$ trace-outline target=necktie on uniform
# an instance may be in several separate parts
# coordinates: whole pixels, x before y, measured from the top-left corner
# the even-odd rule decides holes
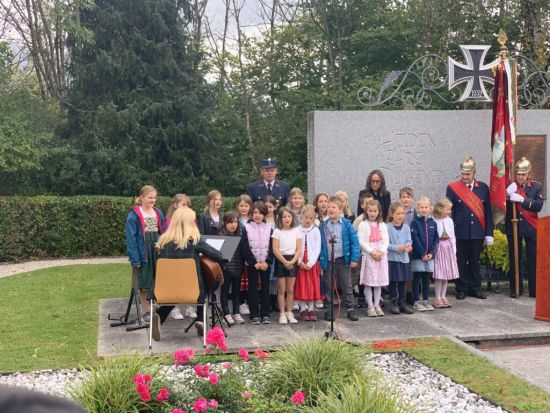
[[[272,185],[273,184],[269,183],[267,185],[268,192],[271,193],[272,191]]]

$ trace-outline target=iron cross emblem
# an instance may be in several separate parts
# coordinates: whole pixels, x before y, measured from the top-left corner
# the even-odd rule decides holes
[[[448,86],[449,90],[461,83],[467,82],[465,89],[458,101],[472,100],[477,101],[491,101],[484,86],[484,82],[494,84],[494,80],[492,71],[492,67],[498,65],[498,59],[488,64],[483,64],[486,55],[491,46],[486,45],[460,45],[460,48],[466,60],[467,64],[463,64],[456,61],[448,56]]]

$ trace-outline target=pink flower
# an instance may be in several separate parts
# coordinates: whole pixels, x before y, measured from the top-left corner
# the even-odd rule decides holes
[[[147,402],[151,400],[151,396],[149,392],[142,392],[144,393],[140,393],[141,399],[143,402]]]
[[[248,399],[252,397],[252,393],[248,390],[247,390],[242,393],[244,394],[242,394],[245,399]]]
[[[193,409],[197,412],[202,412],[206,411],[208,407],[207,402],[208,401],[204,398],[202,397],[195,402]]]
[[[149,393],[150,388],[151,387],[143,383],[142,384],[138,384],[136,387],[136,390],[140,395],[145,393]]]
[[[303,392],[299,390],[298,390],[292,395],[291,400],[291,402],[296,405],[298,405],[303,404],[305,400],[305,396]]]
[[[175,362],[175,366],[183,365],[187,364],[190,360],[194,359],[195,355],[196,354],[194,349],[180,349],[182,350],[177,350],[174,354]]]
[[[187,413],[183,410],[178,408],[176,409],[174,409],[170,412],[173,413]]]
[[[137,386],[145,383],[144,376],[140,374],[137,374],[133,379],[133,383]]]
[[[248,351],[244,348],[240,348],[238,352],[238,354],[242,359],[244,361],[248,361],[249,359],[249,355]]]
[[[269,358],[269,354],[266,352],[260,349],[257,349],[254,354],[259,358],[261,359],[265,359]]]
[[[194,372],[200,377],[201,377],[205,378],[209,376],[209,364],[201,365],[198,364],[194,366]]]
[[[218,403],[215,399],[211,399],[208,403],[208,406],[214,408],[218,407]]]
[[[216,327],[211,330],[208,331],[206,338],[206,344],[218,347],[219,348],[224,351],[228,350],[227,349],[227,346],[225,342],[225,334],[221,328],[220,327]]]
[[[231,362],[227,362],[223,363],[222,367],[226,370],[229,370],[231,368],[232,364]]]
[[[170,397],[170,394],[166,388],[162,387],[159,393],[156,398],[156,399],[158,402],[162,402],[166,400]]]
[[[219,380],[219,378],[216,372],[211,372],[209,376],[209,380],[211,384],[218,384]]]

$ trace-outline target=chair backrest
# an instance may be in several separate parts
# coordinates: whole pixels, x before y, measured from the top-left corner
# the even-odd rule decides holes
[[[154,294],[156,303],[161,304],[197,304],[200,294],[196,263],[193,258],[177,259],[161,258],[157,260]]]

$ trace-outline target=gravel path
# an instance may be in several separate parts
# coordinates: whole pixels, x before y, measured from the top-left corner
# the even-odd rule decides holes
[[[9,276],[21,273],[28,272],[51,267],[83,264],[100,264],[123,263],[128,263],[128,259],[125,255],[124,257],[87,258],[75,259],[62,259],[42,260],[30,261],[18,263],[0,263],[0,278]]]
[[[366,362],[366,367],[382,373],[382,381],[389,387],[393,387],[403,402],[412,404],[418,413],[502,413],[506,411],[501,408],[493,405],[476,394],[471,392],[463,386],[440,374],[403,353],[372,354]],[[68,398],[68,387],[77,385],[83,380],[79,371],[71,370],[45,371],[13,374],[0,376],[0,384],[5,384],[24,387]],[[181,382],[185,381],[185,376],[192,373],[190,368],[175,368],[171,366],[166,368],[167,377]]]

